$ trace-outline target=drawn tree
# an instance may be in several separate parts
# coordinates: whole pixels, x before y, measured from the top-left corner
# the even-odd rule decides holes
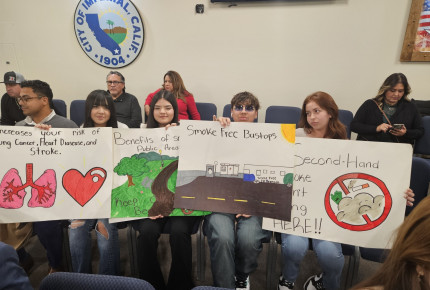
[[[288,173],[284,176],[283,181],[283,183],[288,185],[292,186],[294,177],[293,173]]]
[[[146,167],[147,160],[143,158],[138,158],[137,154],[132,156],[133,157],[126,157],[122,158],[118,165],[114,168],[114,172],[118,174],[118,175],[125,176],[125,174],[128,178],[128,187],[133,186],[135,185],[132,180],[133,177],[139,176],[141,175],[148,170],[147,165]]]

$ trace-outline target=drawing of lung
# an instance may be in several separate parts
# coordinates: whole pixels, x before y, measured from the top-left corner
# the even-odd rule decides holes
[[[32,184],[32,188],[31,192],[32,192],[31,198],[27,205],[30,207],[43,207],[47,208],[52,206],[54,204],[56,195],[56,175],[54,170],[48,169]]]
[[[0,191],[1,195],[0,202],[0,207],[5,208],[11,209],[15,209],[19,208],[23,206],[24,199],[26,192],[22,186],[22,182],[20,178],[16,169],[10,169],[4,176],[0,184]]]

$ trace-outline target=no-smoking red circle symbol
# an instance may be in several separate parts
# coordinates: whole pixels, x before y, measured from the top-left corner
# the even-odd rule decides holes
[[[343,228],[354,231],[364,231],[373,229],[380,225],[387,217],[392,207],[392,201],[390,193],[383,181],[373,176],[362,173],[350,173],[338,177],[331,183],[326,192],[324,200],[326,211],[332,221]],[[347,223],[348,222],[339,221],[335,212],[332,207],[331,196],[333,190],[335,186],[339,186],[345,196],[352,195],[351,188],[349,188],[344,184],[348,180],[359,180],[365,183],[356,187],[360,190],[372,186],[376,186],[384,196],[384,207],[382,213],[378,218],[371,220],[367,214],[363,214],[364,223],[359,225]]]

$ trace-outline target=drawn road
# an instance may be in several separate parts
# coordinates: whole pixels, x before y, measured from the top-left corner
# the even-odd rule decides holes
[[[292,187],[284,184],[268,183],[260,183],[246,182],[239,178],[213,177],[208,177],[200,176],[190,183],[176,188],[174,208],[185,208],[210,211],[232,213],[240,213],[266,217],[280,219],[289,221],[291,217],[291,209]]]
[[[170,163],[167,167],[162,170],[154,180],[151,187],[151,190],[157,200],[155,202],[149,211],[147,216],[155,216],[159,215],[168,216],[172,212],[173,208],[174,193],[168,189],[167,184],[169,179],[173,173],[177,170],[178,166],[178,160],[173,161],[175,162]]]

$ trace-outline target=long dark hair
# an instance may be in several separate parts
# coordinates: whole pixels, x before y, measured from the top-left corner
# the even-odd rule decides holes
[[[398,230],[396,238],[391,250],[385,262],[373,276],[357,285],[352,289],[361,289],[365,287],[381,286],[385,289],[390,289],[407,290],[411,289],[424,290],[429,290],[430,252],[430,197],[425,197],[417,206],[405,220]],[[424,275],[420,277],[415,268],[420,265],[424,271]]]
[[[382,103],[385,97],[385,93],[389,90],[393,88],[399,83],[403,84],[404,88],[404,94],[401,99],[401,100],[405,100],[410,102],[409,98],[407,96],[411,93],[411,89],[407,79],[405,75],[402,73],[394,73],[387,77],[382,85],[379,90],[377,95],[374,99],[379,103]]]
[[[85,120],[82,127],[93,127],[95,126],[94,122],[91,117],[91,112],[93,107],[102,106],[106,107],[110,112],[110,118],[107,122],[106,127],[118,128],[116,113],[113,100],[110,94],[103,90],[93,90],[88,96],[85,103]]]
[[[312,131],[312,127],[307,120],[306,109],[306,105],[310,102],[314,102],[324,110],[326,110],[331,117],[329,121],[327,130],[324,138],[335,139],[347,139],[347,135],[345,126],[339,121],[338,116],[338,107],[333,98],[328,94],[324,92],[319,91],[310,95],[304,100],[301,112],[301,117],[298,126],[299,128],[303,128],[308,135]]]
[[[154,108],[156,103],[162,98],[169,102],[172,106],[174,111],[174,115],[172,120],[171,123],[178,123],[178,107],[177,102],[175,97],[171,92],[164,90],[160,90],[153,98],[150,104],[150,109],[147,122],[147,128],[157,128],[159,127],[159,123],[155,120],[154,115]]]
[[[183,81],[180,75],[180,74],[175,71],[170,70],[164,75],[163,79],[163,83],[162,87],[164,88],[164,81],[166,76],[170,76],[169,77],[172,83],[173,89],[172,93],[175,97],[175,98],[183,100],[186,104],[186,101],[185,96],[189,94],[190,94],[186,89]]]

